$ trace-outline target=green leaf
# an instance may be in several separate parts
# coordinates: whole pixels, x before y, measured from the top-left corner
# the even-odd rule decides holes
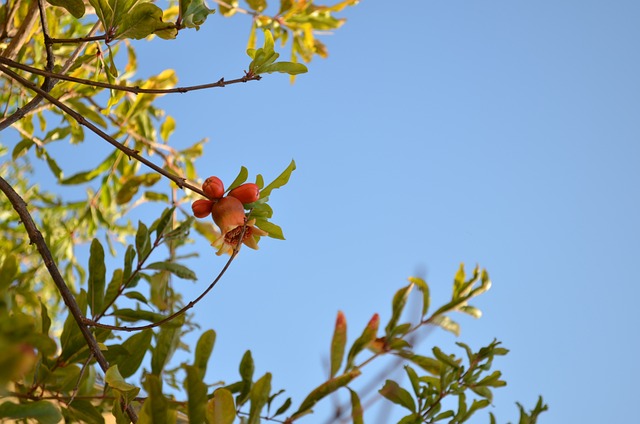
[[[129,299],[133,299],[145,304],[148,304],[146,297],[141,293],[136,291],[130,291],[123,294]]]
[[[469,305],[465,305],[460,307],[459,310],[464,313],[468,314],[477,319],[481,318],[482,314],[482,312],[477,308]]]
[[[123,358],[119,358],[118,362],[120,365],[120,372],[124,379],[125,378],[132,376],[139,368],[145,356],[151,345],[153,333],[152,329],[146,329],[135,334],[125,341],[122,346],[128,354]]]
[[[250,396],[251,403],[248,424],[260,424],[260,415],[262,410],[268,401],[271,388],[271,373],[267,373],[257,381],[255,383],[251,389]]]
[[[487,399],[491,402],[492,400],[492,391],[488,388],[486,387],[472,386],[469,388],[475,393],[478,395]]]
[[[460,328],[459,324],[455,322],[446,316],[437,316],[432,319],[432,323],[439,326],[443,329],[452,333],[459,337],[460,334]]]
[[[410,361],[419,366],[419,367],[433,375],[440,375],[441,370],[442,366],[441,362],[435,359],[424,356],[411,353],[413,352],[399,351],[398,355]]]
[[[151,370],[154,375],[160,376],[166,365],[170,360],[174,353],[180,343],[181,327],[174,324],[173,326],[163,325],[157,337],[157,341],[152,353],[151,364]],[[184,315],[179,316],[174,320],[183,323],[184,321]]]
[[[201,373],[199,369],[195,367],[187,365],[183,365],[186,372],[186,378],[184,379],[183,386],[187,393],[188,397],[188,401],[187,403],[190,423],[204,423],[205,419],[207,402],[207,385],[203,382]]]
[[[134,386],[126,382],[120,373],[118,369],[118,365],[113,365],[106,371],[105,376],[105,381],[109,386],[120,394],[124,397],[126,403],[128,404],[139,394],[140,388]]]
[[[194,272],[185,266],[172,262],[155,262],[146,266],[145,269],[159,270],[168,271],[180,278],[191,280],[197,280],[196,276]]]
[[[41,328],[42,334],[47,335],[49,334],[49,332],[51,325],[51,320],[48,314],[48,311],[46,306],[40,299],[41,311]]]
[[[62,420],[62,415],[58,407],[52,403],[47,401],[41,400],[42,401],[30,402],[26,402],[21,404],[17,404],[7,401],[1,404],[0,405],[0,418],[16,419],[36,419],[39,424],[56,424]]]
[[[283,186],[288,182],[292,172],[296,169],[296,165],[294,160],[292,160],[288,167],[274,180],[265,188],[261,190],[260,195],[261,199],[269,196],[272,190],[279,188]]]
[[[261,12],[267,7],[267,3],[266,0],[246,0],[247,3],[251,9],[257,12]]]
[[[308,68],[304,64],[292,62],[287,62],[281,61],[259,68],[257,74],[270,73],[278,72],[279,73],[283,73],[291,75],[296,75],[308,72]]]
[[[161,216],[151,225],[150,231],[156,231],[156,238],[160,237],[164,232],[167,228],[172,219],[174,210],[175,212],[175,206],[170,208],[166,208],[163,212]]]
[[[248,169],[243,166],[242,166],[238,175],[227,189],[227,193],[228,192],[244,183],[247,179],[248,177]]]
[[[228,389],[220,388],[215,390],[213,396],[208,402],[206,412],[206,416],[209,424],[232,424],[236,416],[236,410],[232,394]]]
[[[197,343],[195,351],[194,365],[200,372],[202,378],[205,375],[207,367],[208,362],[213,349],[216,337],[215,331],[211,329],[204,332],[200,337]]]
[[[422,292],[423,296],[422,317],[424,318],[428,311],[430,304],[430,292],[429,287],[425,280],[417,277],[409,277],[409,281],[417,286],[420,291]]]
[[[45,151],[44,154],[47,163],[51,171],[56,177],[59,181],[62,177],[63,173],[60,167],[58,166],[56,161]]]
[[[80,351],[87,349],[86,342],[75,319],[71,313],[68,313],[68,315],[63,326],[63,329],[60,338],[61,347],[62,351],[60,357],[63,361],[67,360]],[[87,295],[83,288],[80,293],[76,298],[76,301],[83,315],[86,314],[87,302]]]
[[[103,305],[110,305],[115,300],[118,295],[118,291],[120,287],[123,282],[123,274],[122,269],[118,269],[120,268],[114,270],[111,280],[108,285],[106,290],[105,299]]]
[[[83,0],[47,0],[51,5],[56,6],[62,7],[70,13],[76,18],[81,18],[85,12],[85,8]]]
[[[139,221],[135,241],[136,249],[138,256],[138,261],[140,262],[144,261],[151,250],[151,244],[149,232],[145,224]]]
[[[162,139],[166,142],[169,138],[171,134],[175,131],[176,126],[175,119],[171,116],[167,116],[162,124],[160,128],[160,135]]]
[[[439,347],[435,346],[431,349],[437,359],[443,363],[446,364],[455,369],[460,369],[460,360],[452,356],[454,355],[448,355],[443,352]]]
[[[309,412],[314,405],[320,400],[342,387],[347,386],[354,378],[358,377],[362,372],[358,369],[353,369],[351,371],[329,380],[317,387],[305,398],[297,411],[290,417],[289,421],[293,421],[303,415]]]
[[[73,185],[85,183],[90,181],[94,179],[101,174],[111,168],[116,157],[116,153],[112,153],[102,162],[95,168],[90,170],[77,173],[60,181],[60,184],[65,185]]]
[[[121,39],[127,38],[140,39],[147,37],[157,31],[164,30],[169,30],[175,32],[174,39],[177,32],[173,24],[162,22],[163,11],[157,5],[150,3],[145,2],[136,4],[123,18],[117,30],[114,38]]]
[[[113,311],[113,315],[125,321],[130,322],[134,322],[142,320],[151,322],[155,323],[165,318],[165,316],[161,314],[149,311],[143,310],[135,310],[128,308],[124,308]]]
[[[87,424],[104,424],[105,420],[101,413],[98,410],[90,401],[81,399],[74,399],[74,401],[69,404],[65,415],[69,414],[74,421],[81,422]]]
[[[479,400],[475,399],[472,403],[467,412],[462,418],[462,422],[468,420],[477,410],[485,408],[491,404],[490,400],[484,399]]]
[[[209,15],[215,13],[215,9],[209,9],[206,5],[203,0],[181,0],[180,5],[182,13],[182,26],[189,28],[194,28],[198,31],[200,26],[204,23]]]
[[[273,415],[273,417],[280,415],[287,411],[290,406],[291,406],[292,402],[291,398],[290,397],[285,400],[285,401],[276,411]]]
[[[405,371],[407,374],[413,390],[415,395],[418,396],[420,395],[420,383],[419,378],[415,370],[408,365],[404,366]]]
[[[0,267],[0,289],[5,290],[10,286],[17,276],[19,271],[19,263],[16,255],[9,253],[5,258]]]
[[[394,330],[401,315],[405,306],[410,292],[413,287],[413,283],[407,286],[398,290],[395,294],[392,301],[392,314],[390,319],[385,329],[387,337],[391,337],[394,333],[393,329]]]
[[[415,402],[410,393],[406,390],[399,386],[395,381],[391,380],[386,380],[385,384],[382,389],[378,390],[380,394],[389,400],[408,409],[413,412],[416,412],[416,407]]]
[[[358,394],[354,391],[349,388],[350,394],[352,410],[351,412],[352,420],[353,424],[364,424],[363,415],[363,410]]]
[[[244,403],[248,398],[251,389],[252,383],[253,375],[255,368],[250,349],[249,351],[248,349],[243,356],[240,363],[239,370],[240,375],[242,379],[243,386],[237,398],[237,402],[238,406]]]
[[[260,218],[256,218],[255,226],[267,232],[269,237],[282,240],[285,240],[281,227],[266,220]]]
[[[347,358],[347,362],[345,370],[350,369],[353,365],[356,355],[367,347],[371,342],[375,340],[377,334],[379,323],[379,316],[376,312],[373,316],[363,331],[361,335],[353,344],[348,354]]]
[[[116,195],[116,204],[121,205],[129,202],[138,191],[141,185],[149,187],[158,182],[161,178],[160,174],[152,173],[148,173],[131,177],[124,183]],[[150,3],[142,3],[145,4],[154,5]]]
[[[189,217],[175,228],[171,230],[164,233],[162,238],[165,240],[178,240],[186,238],[189,234],[191,226],[195,219],[193,217]]]
[[[24,139],[15,145],[15,146],[12,152],[12,160],[16,161],[15,160],[24,154],[35,144],[32,140],[28,139]]]
[[[333,378],[339,370],[343,360],[345,351],[347,326],[345,314],[341,311],[338,311],[331,345],[330,360],[330,377]]]
[[[151,374],[146,374],[143,385],[148,395],[140,414],[138,424],[168,424],[171,422],[168,401],[162,392],[162,379],[155,375]]]
[[[105,296],[106,269],[105,262],[104,250],[98,239],[94,238],[91,244],[90,251],[89,265],[88,290],[89,305],[94,316],[96,316],[102,312],[102,307]]]
[[[236,13],[238,4],[238,0],[229,0],[224,2],[226,5],[219,4],[219,10],[221,14],[225,17],[229,17]]]

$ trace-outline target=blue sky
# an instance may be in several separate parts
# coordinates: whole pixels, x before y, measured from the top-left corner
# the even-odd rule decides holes
[[[639,3],[631,1],[520,1],[462,2],[406,1],[398,4],[366,0],[342,14],[349,20],[335,35],[324,37],[331,58],[314,61],[292,87],[285,76],[271,75],[256,83],[161,98],[160,103],[179,123],[172,142],[178,148],[208,136],[205,155],[196,165],[201,176],[216,175],[230,183],[242,165],[272,180],[294,158],[298,166],[288,186],[271,194],[275,222],[282,225],[287,241],[262,239],[259,251],[244,250],[220,284],[195,309],[197,322],[219,334],[208,372],[208,380],[234,382],[242,352],[251,348],[258,373],[274,372],[274,388],[286,388],[296,404],[325,377],[331,335],[337,310],[345,311],[352,342],[375,311],[388,320],[392,295],[412,274],[423,273],[431,286],[433,305],[447,302],[454,274],[462,261],[471,270],[476,263],[490,271],[494,287],[474,303],[485,312],[479,321],[460,316],[462,341],[477,349],[497,337],[512,353],[496,361],[509,385],[496,391],[492,410],[500,422],[516,421],[516,400],[531,408],[540,394],[551,406],[540,423],[628,422],[640,377],[637,302],[640,290],[634,276],[639,255],[638,186],[640,179],[640,62],[637,55]],[[136,42],[143,74],[173,67],[183,86],[239,76],[249,63],[244,52],[250,21],[243,15],[229,20],[213,15],[199,32],[183,33],[174,41]],[[200,278],[196,285],[183,281],[186,301],[196,296],[225,264],[202,239],[196,245],[201,257],[190,263]],[[460,354],[453,336],[436,329],[420,345],[426,354],[434,344]],[[381,410],[373,408],[368,422],[385,422]],[[326,422],[325,408],[304,422]],[[471,422],[489,422],[484,411]]]
[[[259,83],[161,100],[179,122],[176,139],[192,140],[210,136],[205,157],[197,163],[200,173],[232,180],[240,165],[273,178],[294,158],[299,166],[287,188],[272,194],[275,221],[283,226],[287,242],[263,240],[259,252],[245,251],[215,292],[196,309],[198,320],[219,332],[210,375],[232,375],[243,350],[251,348],[259,371],[273,371],[275,386],[288,388],[298,399],[324,377],[333,322],[337,310],[345,311],[352,341],[375,311],[388,319],[391,296],[412,273],[425,272],[436,304],[447,300],[458,263],[488,268],[494,287],[476,303],[486,314],[478,321],[461,317],[463,340],[477,349],[497,337],[512,353],[496,362],[510,385],[496,391],[493,411],[501,422],[516,419],[515,401],[531,407],[540,393],[551,406],[540,422],[628,422],[638,392],[640,345],[636,304],[640,290],[633,276],[640,252],[638,222],[640,67],[637,54],[639,3],[630,1],[444,2],[407,1],[401,3],[365,1],[345,14],[350,21],[334,35],[326,38],[331,58],[313,62],[293,87],[284,76],[269,76]],[[168,56],[184,84],[239,74],[248,22],[213,18],[202,30],[172,43],[153,43],[143,47],[161,68]],[[456,338],[437,329],[422,344],[425,353],[436,343],[453,352]],[[219,266],[204,253],[197,266],[203,285]],[[472,422],[487,422],[486,413],[478,415]],[[326,422],[320,413],[308,422]],[[178,47],[192,42],[198,51]],[[381,412],[373,409],[370,422]]]

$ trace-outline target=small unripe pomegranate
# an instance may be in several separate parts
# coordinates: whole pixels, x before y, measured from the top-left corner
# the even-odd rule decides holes
[[[229,192],[228,196],[232,196],[239,200],[244,204],[252,203],[258,200],[260,196],[259,188],[256,184],[252,183],[245,183],[235,188]]]
[[[192,202],[192,210],[194,215],[198,218],[203,218],[211,214],[212,209],[213,205],[213,201],[206,199],[200,199]]]
[[[221,198],[224,194],[224,184],[218,177],[212,176],[206,179],[202,185],[202,189],[208,198],[212,199],[217,199]]]
[[[244,225],[245,217],[244,205],[239,200],[234,197],[224,197],[217,202],[213,207],[211,213],[214,221],[221,231],[224,234],[236,227]]]

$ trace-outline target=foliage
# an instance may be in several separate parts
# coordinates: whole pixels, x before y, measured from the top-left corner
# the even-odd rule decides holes
[[[339,311],[330,345],[330,375],[299,402],[273,389],[271,372],[257,377],[250,350],[240,360],[238,381],[212,389],[204,379],[217,334],[212,330],[202,331],[190,362],[175,364],[172,360],[177,350],[186,350],[182,336],[199,328],[188,312],[213,288],[239,253],[241,244],[256,248],[261,235],[284,240],[283,230],[272,221],[273,211],[268,202],[273,191],[287,184],[296,166],[293,161],[270,184],[259,174],[248,184],[249,172],[244,166],[221,196],[210,196],[192,163],[203,153],[204,139],[180,151],[170,144],[176,121],[154,102],[159,96],[261,80],[263,74],[284,73],[293,77],[307,71],[305,64],[316,56],[327,57],[327,48],[318,38],[321,32],[340,28],[346,20],[334,16],[358,0],[344,0],[328,7],[309,0],[281,0],[271,15],[266,0],[246,0],[247,8],[240,8],[237,0],[217,1],[219,16],[248,15],[252,21],[246,50],[249,58],[244,75],[189,87],[177,87],[177,75],[169,69],[144,79],[136,79],[137,57],[130,39],[176,38],[182,30],[198,29],[216,12],[202,0],[173,0],[165,10],[152,2],[133,0],[13,0],[0,6],[0,74],[3,80],[0,96],[4,109],[0,130],[11,127],[20,139],[11,147],[0,144],[0,204],[0,419],[35,420],[40,423],[74,422],[103,423],[105,414],[112,414],[118,423],[139,422],[258,423],[262,418],[292,424],[311,413],[316,404],[340,389],[348,391],[353,423],[363,423],[363,404],[353,384],[379,356],[392,356],[402,359],[410,386],[408,390],[392,379],[379,386],[382,397],[408,411],[402,423],[463,422],[492,402],[492,389],[505,385],[500,372],[492,369],[494,358],[508,353],[496,340],[476,351],[461,342],[465,360],[434,347],[429,355],[414,351],[414,337],[427,327],[435,325],[458,336],[461,328],[450,316],[457,311],[479,318],[480,311],[468,303],[491,287],[487,272],[476,267],[468,277],[462,265],[454,278],[452,299],[432,312],[428,282],[414,277],[392,297],[391,319],[381,329],[379,314],[374,314],[357,339],[348,344],[346,316]],[[230,256],[215,280],[194,300],[186,303],[174,288],[176,279],[195,280],[197,275],[185,265],[191,233],[222,245]],[[59,166],[54,143],[82,144],[91,132],[110,146],[91,168],[69,175]],[[131,211],[145,203],[157,204],[162,210],[153,221],[132,221]],[[421,315],[415,322],[402,322],[408,298],[415,291],[422,301]],[[32,169],[45,165],[57,187],[52,191],[38,184]],[[520,404],[520,422],[533,423],[546,408],[541,398],[529,413]],[[195,220],[187,205],[199,199],[205,207],[202,217],[211,214],[215,223]],[[279,61],[278,47],[290,46],[290,61]],[[117,256],[121,267],[109,266],[108,255]],[[443,400],[457,397],[457,408],[449,408]],[[168,394],[168,388],[183,394],[180,399]],[[264,34],[262,47],[257,47],[258,33]],[[79,258],[80,251],[88,253],[87,263]],[[149,358],[149,369],[143,369],[144,358]],[[225,203],[237,206],[222,210]]]

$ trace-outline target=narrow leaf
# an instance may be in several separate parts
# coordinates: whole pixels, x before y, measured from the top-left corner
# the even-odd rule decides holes
[[[353,370],[327,381],[314,389],[304,400],[298,410],[288,420],[293,421],[297,418],[308,413],[317,402],[340,388],[348,385],[354,378],[358,377],[362,372],[358,369],[353,369]]]
[[[220,388],[215,390],[214,394],[207,404],[206,415],[209,424],[232,424],[236,416],[236,410],[232,394],[228,389]]]
[[[288,181],[290,177],[292,172],[296,169],[295,161],[292,160],[288,167],[274,180],[265,188],[261,190],[260,194],[260,198],[264,198],[270,195],[271,191],[275,189],[279,188],[285,185]]]
[[[399,386],[395,381],[391,380],[386,380],[385,384],[382,389],[378,390],[380,394],[389,400],[408,409],[412,412],[416,412],[416,407],[415,402],[410,393],[406,390]]]
[[[89,304],[92,312],[95,317],[102,312],[103,301],[105,297],[105,291],[106,271],[104,250],[100,242],[95,237],[91,243],[90,252],[89,265],[88,290]]]
[[[350,393],[352,410],[351,412],[352,420],[353,424],[364,424],[363,415],[363,409],[358,395],[354,390],[349,389]]]
[[[168,271],[177,276],[184,279],[195,280],[197,279],[194,272],[188,268],[182,265],[172,262],[156,262],[151,264],[147,265],[145,269],[162,270]]]
[[[339,370],[343,360],[345,351],[347,326],[345,314],[341,311],[338,311],[331,346],[330,363],[331,361],[330,372],[330,377],[333,378]]]

